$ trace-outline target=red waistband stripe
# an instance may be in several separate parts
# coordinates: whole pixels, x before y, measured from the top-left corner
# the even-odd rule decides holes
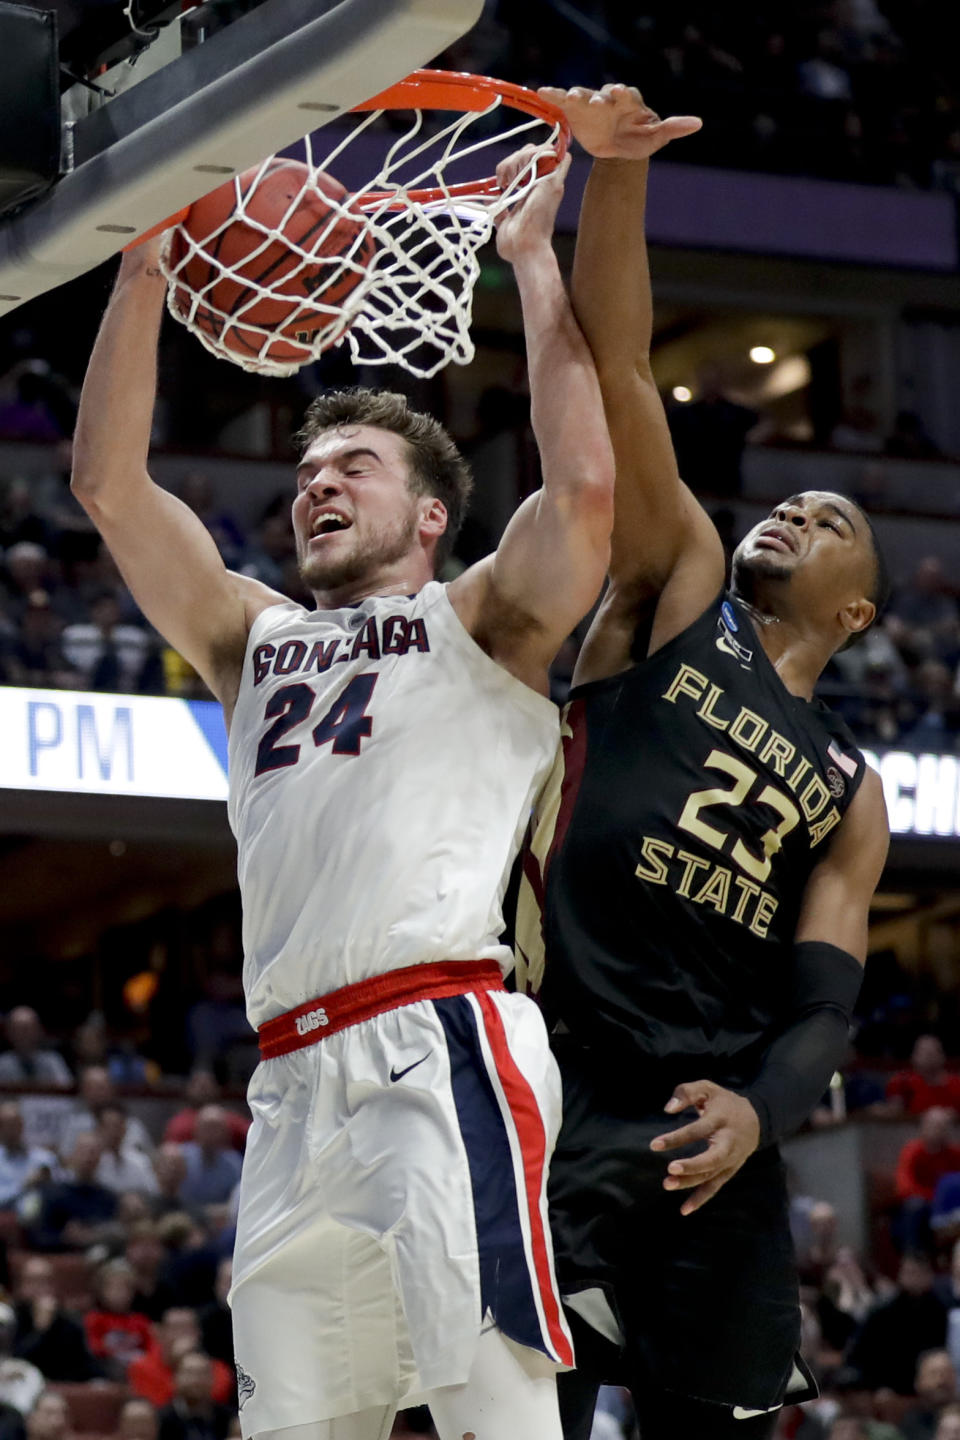
[[[380,1014],[422,1000],[440,999],[455,995],[504,989],[500,967],[492,960],[432,962],[407,967],[351,984],[312,1000],[263,1024],[258,1031],[260,1054],[263,1059],[273,1058],[310,1046],[344,1029]]]

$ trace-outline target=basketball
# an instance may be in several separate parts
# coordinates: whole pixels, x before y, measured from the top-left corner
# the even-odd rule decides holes
[[[312,172],[301,162],[277,157],[265,167],[256,166],[194,203],[171,242],[169,267],[184,284],[174,286],[172,301],[175,311],[186,319],[196,296],[201,300],[191,318],[195,325],[245,362],[259,358],[275,363],[295,365],[311,359],[315,334],[337,320],[337,312],[359,283],[374,254],[374,244],[359,215],[355,221],[328,201],[344,206],[348,192],[336,179],[322,172]],[[325,340],[323,349],[341,338],[350,324],[345,321]],[[268,341],[255,326],[276,335]],[[198,248],[193,252],[182,230]]]

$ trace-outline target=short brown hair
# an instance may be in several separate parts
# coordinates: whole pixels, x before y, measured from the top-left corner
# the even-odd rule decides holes
[[[439,574],[450,555],[465,514],[473,482],[469,467],[445,429],[431,416],[411,409],[405,396],[399,393],[362,387],[321,393],[308,407],[303,426],[294,438],[304,452],[324,431],[346,425],[371,425],[395,433],[406,442],[411,452],[410,487],[413,493],[438,498],[447,510],[447,527],[437,544],[434,570]]]

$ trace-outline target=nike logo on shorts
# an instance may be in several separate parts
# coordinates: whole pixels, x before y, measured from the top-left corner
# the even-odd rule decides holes
[[[770,1414],[781,1409],[783,1405],[777,1405],[765,1410],[749,1409],[737,1406],[733,1407],[733,1418],[736,1420],[742,1420],[754,1418],[766,1414]]]
[[[416,1061],[399,1071],[391,1067],[390,1076],[390,1081],[395,1082],[401,1079],[412,1070],[424,1062],[429,1057],[430,1051],[425,1055]]]

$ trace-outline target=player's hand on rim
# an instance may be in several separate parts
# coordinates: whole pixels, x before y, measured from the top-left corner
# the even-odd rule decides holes
[[[670,1162],[663,1186],[669,1190],[693,1190],[681,1207],[681,1215],[692,1214],[716,1194],[757,1148],[760,1132],[758,1115],[749,1100],[707,1079],[678,1085],[664,1108],[668,1114],[676,1114],[686,1109],[697,1109],[697,1120],[651,1140],[651,1149],[658,1152],[674,1150],[705,1140],[708,1147],[699,1155]]]
[[[645,103],[639,89],[621,84],[608,84],[598,91],[577,87],[566,90],[554,87],[541,87],[537,94],[564,111],[575,137],[589,154],[598,159],[613,158],[635,160],[648,158],[673,140],[695,133],[702,127],[702,121],[696,116],[676,116],[663,119]]]
[[[549,246],[570,160],[568,154],[550,174],[528,189],[517,203],[497,217],[497,249],[501,258],[513,263],[524,254],[531,253]],[[501,189],[505,191],[530,165],[538,147],[527,145],[502,161],[497,167],[496,176]]]

